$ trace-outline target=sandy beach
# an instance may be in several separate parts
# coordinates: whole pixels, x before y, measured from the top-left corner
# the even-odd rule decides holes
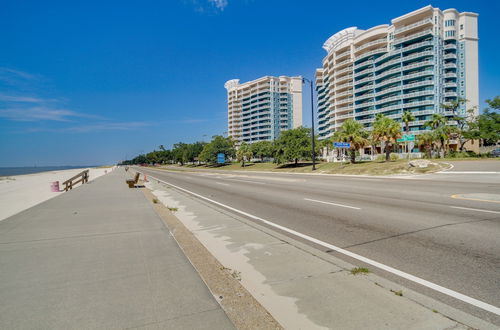
[[[31,207],[65,192],[51,192],[51,182],[60,181],[60,188],[62,189],[62,183],[87,168],[81,168],[79,169],[74,169],[55,171],[43,172],[31,174],[3,177],[0,178],[0,221]],[[113,170],[115,168],[90,168],[89,177],[89,182]],[[82,183],[78,183],[74,189],[79,187]]]

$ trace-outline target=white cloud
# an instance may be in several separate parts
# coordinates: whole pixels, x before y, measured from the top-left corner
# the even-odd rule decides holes
[[[70,110],[64,109],[58,109],[50,108],[42,106],[34,106],[36,107],[22,108],[14,108],[0,109],[0,118],[3,118],[14,121],[42,121],[40,120],[53,121],[66,122],[71,121],[71,117],[90,117],[87,115],[75,112]]]
[[[210,4],[211,4],[217,8],[218,9],[222,11],[227,7],[228,3],[228,1],[226,0],[208,0]]]
[[[103,122],[99,123],[96,123],[72,126],[60,128],[31,128],[24,131],[29,133],[42,132],[71,133],[84,133],[104,131],[119,131],[134,130],[146,127],[151,126],[151,124],[146,122]]]

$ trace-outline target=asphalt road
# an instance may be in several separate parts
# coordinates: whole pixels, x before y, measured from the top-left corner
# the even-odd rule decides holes
[[[169,171],[139,168],[143,172],[216,201],[376,261],[500,308],[500,174],[439,174],[405,178],[378,178],[267,173],[247,173],[222,171]],[[499,316],[385,271],[371,266],[367,266],[371,271],[500,326]],[[356,265],[364,266],[363,262],[335,252],[327,251]],[[306,242],[324,251],[325,247]]]

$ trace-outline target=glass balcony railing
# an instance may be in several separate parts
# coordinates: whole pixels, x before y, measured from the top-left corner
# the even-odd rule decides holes
[[[398,28],[395,29],[394,33],[395,35],[412,29],[418,27],[423,26],[427,24],[432,24],[432,18],[427,18],[422,20],[421,20],[412,24]]]

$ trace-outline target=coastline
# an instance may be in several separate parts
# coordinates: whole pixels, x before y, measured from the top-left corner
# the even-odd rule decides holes
[[[20,175],[4,176],[0,176],[0,221],[4,220],[11,216],[59,195],[63,192],[52,192],[50,186],[52,182],[60,181],[60,189],[62,189],[62,182],[77,174],[85,169],[90,169],[89,178],[89,182],[113,170],[115,168],[97,168],[81,167],[79,168],[47,171]]]

